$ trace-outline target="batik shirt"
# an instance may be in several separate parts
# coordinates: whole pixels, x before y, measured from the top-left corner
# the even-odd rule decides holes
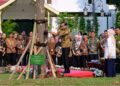
[[[91,38],[88,40],[88,44],[89,54],[98,54],[98,43],[99,41],[96,37],[93,42]]]

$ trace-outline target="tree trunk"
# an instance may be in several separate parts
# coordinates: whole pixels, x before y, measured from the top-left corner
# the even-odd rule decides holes
[[[46,23],[44,22],[45,23],[38,22],[39,21],[40,21],[45,19],[45,11],[44,4],[44,0],[37,0],[36,3],[36,20],[39,20],[37,22],[36,29],[37,27],[37,37],[39,38],[39,42],[42,43],[44,43],[45,40],[44,33],[46,26],[45,28]],[[41,65],[43,66],[38,67],[39,72],[40,72],[42,77],[44,77],[45,73],[45,65]],[[41,54],[45,54],[45,49],[43,48],[40,53]],[[40,67],[40,71],[39,69]]]
[[[45,19],[45,11],[44,4],[44,0],[37,0],[36,3],[36,19],[38,20]],[[43,36],[45,28],[45,23],[40,23],[38,24],[37,22],[37,27],[38,37],[41,39],[39,39],[42,44],[44,41],[44,34]]]

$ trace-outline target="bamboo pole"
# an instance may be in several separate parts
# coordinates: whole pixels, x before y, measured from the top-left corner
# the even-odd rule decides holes
[[[32,40],[30,40],[27,45],[20,58],[15,67],[15,69],[12,73],[9,78],[9,80],[13,78],[12,77],[16,71],[16,70],[23,58],[30,45],[31,41]]]
[[[0,33],[2,33],[2,10],[0,10]]]
[[[33,79],[36,79],[36,66],[35,65],[33,66]],[[37,55],[36,53],[37,52],[37,46],[34,46],[34,54]],[[37,42],[37,39],[36,39],[36,42]],[[37,37],[36,37],[37,38]]]
[[[18,76],[17,80],[19,80],[22,77],[23,74],[26,70],[27,69],[27,66],[24,68],[24,70],[21,72],[21,74]],[[34,52],[36,56],[38,53],[40,53],[41,50],[42,50],[43,47],[40,47],[36,54],[36,52]],[[35,79],[36,78],[35,75],[33,75],[33,79]],[[47,40],[44,42],[47,43]],[[35,73],[34,73],[35,74]]]
[[[19,80],[25,72],[27,68],[27,66],[26,66],[18,77],[17,80]]]
[[[47,51],[49,61],[51,68],[54,79],[55,77],[56,79],[56,75],[55,71],[56,71],[53,64],[51,56],[48,49],[46,49]]]
[[[22,76],[26,70],[27,69],[27,65],[18,77],[17,80],[19,80]],[[39,53],[41,51],[43,47],[40,47]],[[34,80],[36,78],[34,74],[33,77]],[[35,54],[37,55],[36,52]]]
[[[43,47],[40,47],[36,53],[37,54],[39,54]],[[44,43],[46,44],[47,43],[47,39]]]
[[[32,41],[30,51],[28,63],[27,74],[26,75],[26,79],[30,78],[29,77],[30,66],[30,62],[31,56],[33,52],[33,49],[35,40],[36,28],[36,22],[34,23],[33,34]]]
[[[50,12],[48,10],[48,27],[50,27]]]

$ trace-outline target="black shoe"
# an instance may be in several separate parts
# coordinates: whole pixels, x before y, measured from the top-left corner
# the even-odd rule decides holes
[[[65,70],[64,73],[70,73],[70,70]]]

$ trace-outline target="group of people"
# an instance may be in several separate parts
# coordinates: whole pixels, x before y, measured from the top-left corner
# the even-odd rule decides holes
[[[64,69],[64,73],[70,73],[70,66],[79,68],[82,70],[88,70],[88,66],[87,64],[88,62],[97,61],[101,59],[104,59],[104,71],[107,77],[114,77],[116,74],[116,69],[119,70],[120,70],[120,28],[113,28],[106,30],[98,37],[97,36],[95,32],[96,31],[91,31],[87,34],[88,33],[82,33],[79,31],[76,35],[72,36],[71,33],[71,32],[66,22],[62,22],[59,27],[58,31],[54,33],[55,32],[51,32],[49,33],[53,35],[51,36],[50,36],[48,41],[47,43],[49,51],[55,65],[63,65],[65,70]],[[10,33],[8,37],[7,38],[5,33],[0,34],[0,66],[4,66],[15,65],[18,61],[29,41],[32,37],[33,36],[32,32],[30,32],[28,37],[25,32],[24,30],[21,34],[15,33]],[[29,52],[30,49],[28,49],[20,65],[22,65],[26,66],[28,62]]]
[[[87,64],[88,62],[97,61],[102,59],[103,60],[104,58],[104,71],[106,75],[106,76],[110,77],[114,77],[116,74],[116,63],[117,65],[117,69],[120,69],[120,28],[113,28],[106,30],[98,37],[96,36],[95,31],[91,31],[87,34],[88,33],[83,33],[79,32],[74,36],[72,36],[69,28],[66,22],[62,22],[60,25],[60,26],[57,33],[51,32],[52,34],[48,42],[48,45],[49,51],[53,59],[54,64],[59,65],[64,65],[64,69],[65,69],[64,73],[70,73],[70,66],[77,67],[77,68],[81,68],[81,70],[87,70],[88,68]],[[56,40],[57,38],[57,42]],[[116,59],[117,57],[117,61]]]
[[[29,41],[32,37],[32,32],[29,33],[29,36],[27,36],[25,31],[24,31],[20,34],[16,33],[18,32],[13,32],[8,35],[10,36],[6,36],[6,35],[5,33],[1,33],[0,36],[0,67],[14,65],[16,65],[20,57]],[[20,65],[24,65],[24,67],[27,63],[28,59],[29,50],[28,50],[25,55]]]

